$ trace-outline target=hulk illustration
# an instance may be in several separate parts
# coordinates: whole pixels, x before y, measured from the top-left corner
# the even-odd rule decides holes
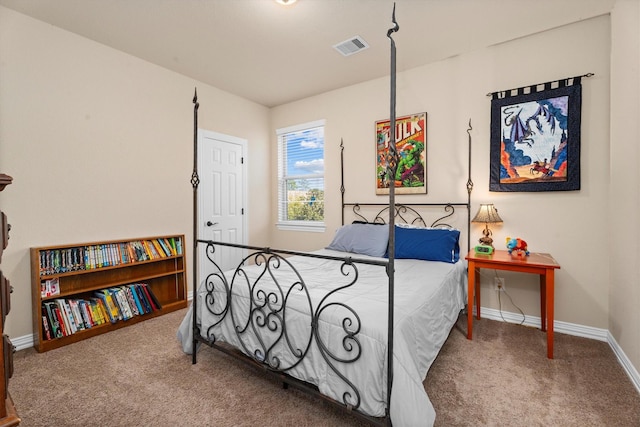
[[[424,167],[420,160],[420,156],[424,148],[424,144],[414,140],[410,140],[400,153],[400,158],[397,167],[395,179],[404,183],[407,181],[409,186],[413,183],[422,183],[422,179]]]

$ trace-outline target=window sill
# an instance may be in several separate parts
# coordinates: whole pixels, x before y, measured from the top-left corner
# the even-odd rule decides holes
[[[318,232],[320,233],[325,232],[326,228],[324,223],[317,223],[311,224],[307,222],[281,222],[276,224],[277,228],[284,231],[293,231],[314,232]]]

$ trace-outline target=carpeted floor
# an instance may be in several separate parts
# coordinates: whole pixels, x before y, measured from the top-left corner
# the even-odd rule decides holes
[[[640,426],[640,396],[607,343],[563,334],[555,334],[553,361],[546,358],[546,334],[538,329],[483,319],[474,323],[474,341],[466,340],[466,323],[459,321],[432,367],[425,381],[425,386],[438,415],[436,425],[447,426],[481,425],[502,426]]]
[[[183,354],[175,337],[176,330],[186,310],[181,310],[148,321],[42,354],[29,349],[14,354],[14,377],[10,380],[9,389],[22,420],[22,426],[84,426],[88,425],[129,426],[359,426],[363,424],[348,414],[321,401],[290,388],[286,390],[262,373],[210,348],[200,348],[197,364],[192,366],[190,356]],[[535,329],[482,319],[474,325],[474,341],[467,341],[465,319],[461,319],[453,330],[425,381],[425,386],[437,412],[436,426],[640,426],[640,396],[618,363],[612,351],[605,343],[556,333],[555,360],[547,360],[545,334]]]

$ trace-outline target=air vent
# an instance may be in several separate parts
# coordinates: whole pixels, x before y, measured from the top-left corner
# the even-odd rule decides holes
[[[366,41],[359,36],[355,36],[336,45],[332,46],[344,56],[349,56],[365,49],[369,47]]]

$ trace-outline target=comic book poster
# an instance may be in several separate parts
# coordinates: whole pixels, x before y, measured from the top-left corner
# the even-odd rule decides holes
[[[387,173],[387,156],[389,151],[390,137],[390,120],[377,121],[375,125],[376,131],[376,194],[389,194],[389,186],[393,183],[396,194],[427,194],[426,132],[427,128],[426,112],[396,118],[395,135],[395,144],[398,156],[396,173],[392,180]]]

